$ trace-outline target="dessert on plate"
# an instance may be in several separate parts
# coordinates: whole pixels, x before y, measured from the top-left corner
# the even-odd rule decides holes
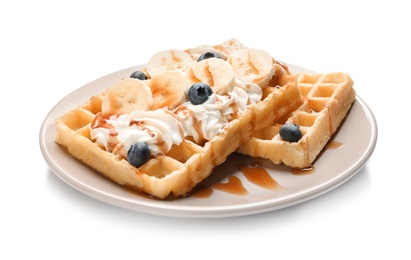
[[[247,47],[234,38],[217,45],[203,45],[184,50],[172,49],[156,53],[143,65],[136,67],[136,71],[119,79],[117,83],[109,86],[101,93],[97,93],[85,102],[62,115],[56,121],[56,142],[67,149],[68,153],[118,184],[132,188],[160,199],[185,196],[199,183],[211,174],[215,166],[224,162],[228,156],[249,140],[258,131],[265,129],[298,108],[303,104],[303,98],[297,85],[297,77],[289,72],[287,66],[277,61],[266,51]]]

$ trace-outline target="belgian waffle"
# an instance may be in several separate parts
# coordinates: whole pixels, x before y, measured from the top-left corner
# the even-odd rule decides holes
[[[311,167],[313,162],[339,127],[349,110],[355,99],[355,92],[352,79],[348,74],[337,72],[336,73],[316,74],[306,74],[308,73],[297,74],[297,83],[304,100],[303,104],[296,110],[284,116],[268,127],[254,133],[253,137],[239,148],[237,152],[255,157],[259,157],[271,160],[275,164],[283,164],[295,168],[304,168]],[[281,138],[279,133],[281,126],[286,123],[293,123],[300,127],[302,134],[302,138],[297,142],[292,142],[286,141]]]
[[[85,103],[74,108],[57,119],[55,123],[57,132],[55,139],[57,143],[66,148],[69,154],[86,164],[118,184],[132,188],[160,199],[185,196],[200,182],[212,173],[214,167],[224,162],[229,154],[237,150],[239,146],[249,140],[253,133],[266,127],[283,116],[301,105],[302,99],[296,83],[296,77],[289,74],[284,69],[284,65],[275,62],[274,65],[276,73],[268,85],[264,87],[262,99],[253,104],[247,105],[246,109],[231,119],[228,124],[224,126],[223,130],[210,140],[200,143],[196,142],[191,138],[184,138],[181,144],[172,146],[167,153],[157,155],[140,167],[135,167],[129,163],[127,159],[106,149],[91,138],[91,123],[102,111],[102,104],[109,89],[93,96]]]

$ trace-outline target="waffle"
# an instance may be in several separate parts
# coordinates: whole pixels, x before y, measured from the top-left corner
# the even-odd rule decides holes
[[[348,74],[338,72],[336,73],[318,74],[314,75],[305,73],[303,74],[296,74],[299,89],[304,99],[304,103],[296,110],[280,119],[276,122],[268,127],[254,133],[253,137],[246,143],[240,146],[237,152],[255,157],[259,157],[271,160],[275,164],[283,164],[295,168],[304,168],[311,167],[314,161],[343,121],[355,99],[355,91],[353,88],[353,82]],[[299,126],[303,135],[301,139],[297,142],[289,142],[282,139],[279,133],[281,126],[286,123],[293,123]]]
[[[246,142],[254,132],[262,129],[301,105],[302,99],[296,83],[296,77],[287,73],[286,67],[282,64],[274,62],[275,74],[270,81],[269,85],[263,88],[261,100],[247,106],[245,110],[235,116],[224,126],[223,130],[211,139],[204,142],[198,142],[189,137],[185,137],[180,144],[172,146],[167,153],[159,154],[151,158],[143,166],[136,167],[130,164],[125,157],[111,152],[91,138],[91,125],[97,116],[102,113],[102,104],[110,88],[89,98],[87,102],[76,107],[64,114],[55,121],[56,135],[55,141],[67,150],[69,154],[120,185],[137,190],[159,199],[166,199],[187,196],[196,185],[212,173],[214,167],[224,162],[229,154],[236,151],[240,145]]]

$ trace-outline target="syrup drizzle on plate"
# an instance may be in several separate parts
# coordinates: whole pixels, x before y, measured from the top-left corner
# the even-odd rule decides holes
[[[249,194],[249,193],[246,188],[245,189],[241,181],[238,177],[234,176],[229,176],[228,178],[228,182],[224,183],[216,183],[211,186],[212,188],[220,190],[231,194],[243,196]]]
[[[236,165],[238,169],[239,170],[243,173],[247,180],[256,185],[257,185],[262,188],[270,190],[275,190],[283,188],[281,185],[279,185],[277,181],[268,173],[266,169],[262,168],[262,163],[260,162],[252,162],[250,165],[255,167],[248,167],[245,165],[241,163]]]
[[[308,167],[299,169],[297,168],[293,168],[291,171],[292,174],[297,175],[302,175],[311,174],[315,172],[315,167],[313,166]]]
[[[208,198],[213,194],[213,190],[210,186],[204,185],[199,184],[194,187],[190,195],[189,195],[190,197],[199,198]]]
[[[249,166],[241,163],[236,164],[236,168],[242,173],[249,182],[254,184],[264,189],[275,191],[285,189],[285,187],[281,186],[268,172],[263,166],[262,162],[258,161],[252,161]],[[235,195],[240,196],[245,196],[249,194],[248,190],[244,186],[240,178],[233,176],[228,176],[227,182],[221,182],[215,183],[209,186],[205,185],[198,185],[194,188],[189,196],[191,197],[204,199],[210,197],[213,193],[213,189],[218,190]]]
[[[334,141],[330,141],[326,146],[325,149],[336,149],[342,147],[344,144],[342,142],[336,141],[332,140]]]
[[[243,163],[236,164],[236,168],[243,174],[247,181],[267,190],[277,191],[287,188],[280,185],[269,173],[263,166],[261,161],[256,160],[251,162],[248,166]],[[219,182],[209,185],[200,184],[196,185],[188,196],[189,197],[204,199],[211,197],[215,190],[217,190],[239,196],[245,196],[249,194],[249,192],[244,186],[240,178],[233,176],[228,176],[228,180],[225,182]],[[302,175],[313,174],[316,170],[314,166],[310,166],[302,169],[290,168],[290,172],[294,175]],[[332,140],[326,145],[325,149],[337,149],[345,145],[341,142]],[[142,193],[129,188],[124,187],[124,190],[132,194],[143,196]],[[145,195],[145,197],[150,197],[152,196]]]

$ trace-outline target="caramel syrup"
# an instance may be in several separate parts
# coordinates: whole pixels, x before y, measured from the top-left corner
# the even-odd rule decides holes
[[[311,167],[301,168],[302,169],[296,168],[292,168],[291,173],[295,175],[302,175],[311,174],[315,172],[315,167],[313,166],[309,166]]]
[[[332,141],[330,142],[326,145],[326,149],[336,149],[341,147],[345,144],[344,143],[336,141]]]
[[[263,168],[262,167],[262,163],[260,162],[252,162],[251,165],[253,167],[247,167],[246,165],[242,164],[237,164],[237,168],[242,172],[247,179],[247,180],[256,185],[257,185],[262,188],[270,190],[275,190],[283,188],[281,185],[279,185],[277,181],[273,179],[269,173]]]
[[[262,162],[258,161],[254,161],[250,163],[250,166],[253,167],[262,167],[263,166]],[[238,169],[238,164],[237,167]]]
[[[189,196],[191,197],[198,198],[208,198],[213,194],[213,190],[211,187],[203,185],[198,185],[194,187]]]
[[[247,190],[243,185],[241,181],[238,177],[234,176],[228,176],[228,182],[224,183],[215,183],[210,186],[206,185],[196,185],[187,197],[191,197],[195,198],[204,199],[211,197],[215,189],[235,195],[243,196],[249,194]],[[262,163],[258,161],[254,161],[250,163],[250,167],[240,163],[236,165],[237,169],[242,172],[248,181],[262,188],[270,190],[275,190],[284,189],[263,167]],[[124,190],[134,195],[142,197],[155,199],[157,199],[149,195],[135,190],[129,187],[123,186]],[[307,167],[309,168],[297,169],[292,169],[292,173],[298,175],[313,173],[316,169],[313,167]],[[170,200],[170,198],[166,198],[165,200]]]
[[[244,187],[242,184],[241,180],[238,177],[234,176],[229,176],[228,178],[228,182],[226,183],[217,183],[212,185],[212,188],[226,192],[231,194],[244,196],[248,194],[248,192]]]

